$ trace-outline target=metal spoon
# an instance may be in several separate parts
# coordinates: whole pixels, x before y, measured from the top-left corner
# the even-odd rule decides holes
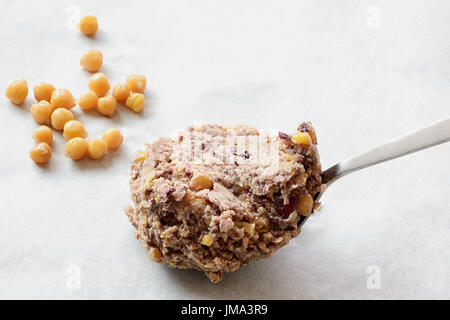
[[[328,187],[334,182],[340,178],[352,172],[403,156],[412,153],[440,144],[450,141],[450,117],[444,120],[428,126],[409,134],[403,136],[365,152],[338,163],[326,170],[322,174],[322,182]],[[300,228],[306,222],[310,215],[301,217],[298,224]],[[315,194],[314,200],[318,200],[323,196],[324,190]]]

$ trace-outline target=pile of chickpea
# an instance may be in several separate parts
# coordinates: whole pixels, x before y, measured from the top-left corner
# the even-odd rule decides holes
[[[64,139],[67,140],[65,147],[65,156],[77,161],[88,155],[93,159],[100,159],[108,151],[117,149],[123,143],[123,137],[118,129],[112,128],[104,131],[101,138],[93,138],[87,141],[88,134],[81,122],[75,119],[74,115],[70,109],[76,106],[77,102],[70,91],[65,89],[57,89],[50,83],[41,82],[33,87],[35,98],[37,102],[31,105],[31,116],[40,126],[35,131],[32,137],[38,144],[31,149],[29,156],[36,164],[42,164],[48,162],[52,155],[51,145],[53,140],[53,134],[50,126],[56,130],[62,131]],[[139,74],[134,74],[127,77],[125,82],[119,82],[112,88],[112,95],[107,95],[111,87],[106,75],[97,71],[103,66],[103,54],[98,50],[92,49],[81,55],[80,64],[86,71],[95,72],[90,78],[88,84],[89,91],[82,94],[78,100],[78,104],[82,110],[91,110],[95,109],[101,114],[108,117],[112,117],[116,111],[118,101],[123,103],[134,112],[140,112],[144,109],[145,101],[146,77]],[[6,97],[18,106],[24,102],[28,94],[28,86],[25,78],[11,83],[6,90]],[[93,36],[98,31],[98,22],[96,16],[84,16],[79,23],[79,29],[86,36]]]

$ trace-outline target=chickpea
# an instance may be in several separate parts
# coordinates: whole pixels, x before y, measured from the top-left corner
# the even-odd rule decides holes
[[[87,15],[89,16],[85,16],[80,20],[79,24],[79,28],[82,33],[87,36],[89,36],[93,35],[97,32],[98,28],[98,22],[96,17],[95,16]]]
[[[297,210],[300,215],[309,215],[312,211],[314,202],[312,196],[308,194],[304,196],[299,199],[298,208],[298,210]]]
[[[75,100],[73,96],[69,90],[63,89],[57,89],[55,90],[54,90],[51,96],[50,102],[54,107],[55,108],[59,108],[61,107],[69,109],[73,108],[75,105]]]
[[[40,101],[40,102],[32,104],[30,110],[32,118],[38,123],[41,124],[50,125],[51,123],[51,116],[54,109],[54,108],[50,103],[45,100]]]
[[[110,88],[110,86],[109,82],[106,77],[103,73],[95,73],[90,77],[88,85],[89,89],[92,91],[99,97],[106,95]]]
[[[88,140],[87,151],[89,155],[92,159],[98,159],[102,157],[105,153],[107,148],[107,145],[105,141],[101,139],[95,138]]]
[[[49,145],[51,144],[53,139],[52,130],[47,126],[39,126],[35,131],[32,137],[38,143],[44,142],[48,144]]]
[[[151,247],[149,250],[148,254],[150,259],[151,260],[155,262],[161,261],[158,259],[161,259],[162,255],[161,251],[157,248],[155,247]]]
[[[6,91],[6,96],[9,100],[15,104],[22,104],[25,100],[28,94],[28,88],[27,83],[25,79],[20,79],[22,80],[16,80],[11,83],[8,87]]]
[[[138,74],[134,74],[129,76],[126,78],[126,83],[132,92],[134,92],[143,93],[146,87],[146,77],[143,75]]]
[[[116,99],[113,96],[109,95],[108,96],[102,97],[98,99],[97,107],[97,111],[101,114],[105,116],[112,117],[116,111],[117,103]]]
[[[46,143],[45,142],[41,142],[31,149],[29,153],[30,157],[34,162],[38,164],[42,164],[48,162],[52,156],[52,152],[50,146]]]
[[[103,63],[103,53],[98,50],[92,49],[87,51],[87,52],[83,54],[80,60],[80,64],[83,68],[87,70],[87,71],[94,72],[98,71],[101,67]]]
[[[144,109],[145,103],[145,98],[143,94],[141,93],[132,93],[128,98],[126,101],[126,106],[133,110],[135,112],[140,112]]]
[[[49,83],[43,82],[41,82],[34,86],[34,96],[36,100],[36,101],[40,101],[44,100],[50,102],[52,93],[55,89],[55,87]]]
[[[78,102],[79,106],[84,110],[91,110],[95,108],[96,108],[98,99],[97,95],[93,92],[91,91],[87,91],[80,96]]]
[[[84,138],[78,137],[76,137],[66,142],[65,149],[65,156],[70,158],[74,160],[78,160],[83,158],[86,155],[87,151],[87,142]]]
[[[108,151],[109,150],[114,150],[118,148],[121,144],[123,141],[123,136],[118,129],[112,128],[111,128],[103,132],[102,138],[106,143]]]
[[[120,82],[122,83],[117,83],[113,88],[113,95],[116,99],[117,101],[122,102],[126,101],[128,97],[130,94],[130,90],[126,83]]]
[[[62,130],[67,122],[71,120],[74,120],[74,116],[73,113],[69,110],[65,108],[56,108],[58,109],[54,110],[51,116],[51,123],[53,127],[57,130]]]
[[[205,189],[211,189],[213,186],[213,182],[210,178],[209,176],[201,174],[202,175],[197,175],[193,177],[190,181],[190,186],[193,190],[198,191]]]
[[[87,137],[87,133],[83,125],[80,121],[75,120],[71,120],[67,122],[66,122],[64,126],[63,137],[67,140],[74,139],[72,138],[79,137],[85,138]]]

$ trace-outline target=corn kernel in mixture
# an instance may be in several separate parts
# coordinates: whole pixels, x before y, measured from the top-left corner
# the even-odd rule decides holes
[[[149,250],[149,256],[150,260],[155,261],[153,262],[158,262],[158,258],[159,260],[162,256],[162,255],[159,249],[155,247],[151,247]]]
[[[201,242],[202,244],[207,246],[211,246],[211,245],[213,241],[212,237],[209,235],[207,234],[203,236]]]
[[[309,134],[305,132],[296,131],[292,137],[291,140],[296,144],[304,146],[309,146],[313,143]]]
[[[242,222],[243,227],[246,233],[249,234],[250,237],[252,237],[254,233],[255,229],[255,224],[253,223]]]

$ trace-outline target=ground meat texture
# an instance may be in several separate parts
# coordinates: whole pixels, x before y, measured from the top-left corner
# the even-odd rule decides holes
[[[304,122],[297,127],[297,131],[306,132],[311,136],[312,145],[298,145],[291,141],[292,135],[281,132],[274,137],[259,132],[254,128],[245,126],[227,127],[216,125],[206,125],[188,128],[173,139],[161,138],[137,152],[131,166],[130,190],[134,206],[127,207],[126,213],[136,230],[136,237],[140,239],[149,252],[149,257],[156,262],[179,268],[191,268],[203,271],[212,282],[219,282],[225,273],[234,271],[255,259],[268,257],[299,234],[298,222],[300,218],[297,209],[300,197],[312,196],[320,190],[322,185],[316,133],[310,123]]]

